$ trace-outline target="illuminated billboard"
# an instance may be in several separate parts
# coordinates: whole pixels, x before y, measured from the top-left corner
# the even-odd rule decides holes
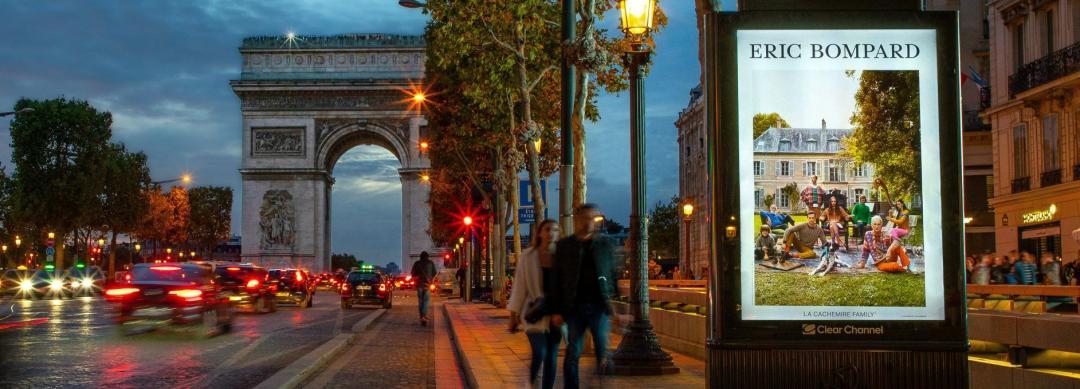
[[[946,258],[963,258],[963,240],[955,19],[948,15],[907,12],[891,13],[743,12],[719,17],[724,21],[714,25],[707,88],[710,98],[710,125],[715,136],[712,164],[717,178],[713,191],[717,265],[723,285],[721,326],[726,339],[765,339],[779,342],[880,341],[963,341],[962,268]]]

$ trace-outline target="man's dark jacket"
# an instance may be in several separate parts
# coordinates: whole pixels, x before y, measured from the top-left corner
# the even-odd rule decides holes
[[[411,274],[414,278],[418,279],[417,284],[418,289],[431,283],[435,277],[436,269],[434,263],[429,259],[421,259],[414,263],[411,270]]]
[[[588,241],[580,241],[573,235],[562,239],[557,242],[555,256],[555,262],[559,279],[558,284],[561,288],[561,292],[552,297],[552,302],[544,302],[555,311],[564,315],[572,313],[575,306],[578,288],[581,263],[581,258],[586,255],[590,255],[594,260],[599,286],[599,290],[605,302],[618,294],[615,277],[614,240],[604,234],[594,234],[586,252],[585,246]]]

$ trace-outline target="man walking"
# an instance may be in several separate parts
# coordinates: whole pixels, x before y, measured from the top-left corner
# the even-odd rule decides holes
[[[411,274],[416,283],[416,287],[418,299],[420,320],[421,324],[426,326],[429,319],[427,311],[430,300],[430,290],[429,285],[433,282],[436,272],[435,264],[429,258],[429,254],[424,250],[420,255],[420,259],[414,263],[411,270]]]
[[[607,367],[609,323],[608,318],[611,313],[610,299],[616,292],[614,272],[614,244],[612,239],[597,232],[598,221],[604,220],[598,208],[595,204],[583,204],[574,211],[574,234],[559,241],[555,250],[557,281],[563,291],[552,297],[556,314],[552,318],[553,324],[558,325],[565,320],[568,326],[567,349],[564,361],[564,388],[575,389],[579,387],[579,362],[586,329],[592,334],[598,367],[596,372],[601,375]]]

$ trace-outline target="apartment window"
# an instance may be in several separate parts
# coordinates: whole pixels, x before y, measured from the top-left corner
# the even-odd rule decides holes
[[[1043,171],[1052,171],[1060,168],[1060,161],[1061,157],[1059,143],[1059,134],[1057,122],[1057,116],[1053,113],[1043,118],[1042,135],[1043,136],[1042,143]]]
[[[691,149],[688,145],[686,148],[686,155],[688,158],[691,154]]]
[[[830,139],[827,141],[826,150],[828,152],[834,152],[838,151],[839,147],[839,140],[837,139]]]
[[[857,177],[866,177],[867,175],[867,167],[866,163],[858,163],[855,165],[854,172],[854,176]]]
[[[779,151],[791,151],[791,141],[787,139],[781,139],[779,143]]]
[[[841,182],[846,181],[845,173],[843,163],[837,160],[831,160],[826,162],[827,181],[832,182]]]
[[[1013,42],[1012,46],[1013,50],[1013,64],[1014,70],[1019,70],[1024,64],[1024,36],[1023,29],[1024,25],[1021,23],[1013,26]]]
[[[1013,128],[1013,164],[1014,172],[1013,177],[1017,179],[1026,177],[1028,176],[1027,167],[1027,133],[1025,124],[1020,124]]]
[[[792,161],[780,161],[777,165],[777,176],[792,176],[792,167],[791,169]]]
[[[803,163],[803,175],[808,176],[818,175],[818,166],[816,161],[808,161]]]
[[[755,202],[756,207],[761,208],[765,207],[764,206],[764,189],[759,188],[755,188],[754,194]]]
[[[849,205],[853,205],[854,203],[858,201],[858,199],[865,195],[865,190],[863,189],[854,189],[854,198],[849,198]]]
[[[1048,55],[1054,51],[1054,14],[1053,10],[1047,10],[1045,13],[1044,34],[1045,36],[1045,54]]]
[[[808,139],[806,143],[806,151],[811,152],[816,152],[817,150],[817,141],[814,139]]]
[[[778,189],[775,195],[777,205],[781,208],[786,208],[790,209],[790,201],[782,190]]]
[[[704,140],[703,138],[699,138],[699,147],[702,149],[704,149]]]
[[[753,172],[754,176],[760,176],[764,175],[765,166],[765,162],[763,161],[754,161],[753,164]]]

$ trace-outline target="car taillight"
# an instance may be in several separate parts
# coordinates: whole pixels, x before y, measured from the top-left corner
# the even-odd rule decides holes
[[[109,289],[105,291],[105,295],[113,297],[118,297],[127,296],[139,292],[139,289],[135,288],[118,288],[114,289]]]
[[[178,290],[174,290],[169,292],[169,294],[182,298],[188,301],[193,301],[200,300],[202,296],[203,292],[197,289],[180,289]]]
[[[160,271],[175,271],[180,270],[180,267],[176,266],[151,266],[150,268],[151,270]]]
[[[387,285],[384,283],[383,283],[379,285],[378,290],[381,292],[385,292],[387,289]]]
[[[295,274],[295,277],[296,281],[301,282],[303,281],[303,277],[301,273],[302,272],[297,271]]]
[[[411,275],[407,275],[405,278],[406,281],[411,281],[412,277]]]
[[[125,282],[130,283],[131,279],[131,274],[125,274],[125,278],[124,276]]]
[[[260,283],[260,281],[256,279],[251,279],[246,283],[246,287],[252,289],[259,287]]]
[[[436,286],[435,284],[431,284],[430,283],[429,288],[431,291],[435,291],[436,290]]]

